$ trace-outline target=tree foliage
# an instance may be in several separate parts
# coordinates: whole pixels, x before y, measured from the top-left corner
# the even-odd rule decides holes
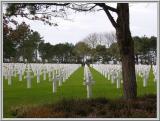
[[[16,29],[10,29],[7,34],[4,31],[4,42],[3,46],[4,50],[4,60],[7,59],[18,62],[18,61],[22,60],[19,58],[22,58],[23,63],[25,58],[26,60],[27,58],[28,62],[33,62],[31,61],[36,60],[37,56],[36,49],[37,51],[38,45],[41,41],[42,43],[42,38],[41,38],[39,33],[34,31],[30,29],[30,27],[23,22],[23,23],[17,26]]]

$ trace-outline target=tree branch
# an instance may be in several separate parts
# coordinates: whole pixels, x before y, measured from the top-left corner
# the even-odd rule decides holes
[[[106,3],[93,3],[95,4],[91,6],[87,6],[87,4],[85,5],[80,5],[72,3],[73,4],[69,3],[24,3],[20,4],[14,4],[16,5],[15,7],[16,9],[16,7],[20,9],[21,8],[21,10],[20,10],[17,12],[16,10],[12,12],[10,9],[11,13],[11,15],[17,15],[15,14],[19,15],[19,14],[23,17],[25,14],[22,9],[24,8],[28,6],[30,10],[31,13],[29,13],[33,15],[37,14],[41,14],[43,15],[45,14],[57,17],[59,15],[53,15],[50,13],[42,11],[44,12],[39,12],[37,11],[42,9],[41,6],[44,5],[43,8],[47,8],[44,10],[47,11],[46,9],[50,6],[63,6],[61,7],[66,6],[66,8],[69,8],[73,10],[83,12],[83,11],[85,12],[90,11],[97,6],[99,6],[104,10],[108,17],[111,22],[112,25],[116,28],[117,28],[117,24],[114,19],[110,12],[111,11],[118,13],[118,10],[105,4]],[[57,12],[61,12],[56,10],[55,9],[55,13]],[[54,11],[50,11],[53,12],[54,14]],[[62,15],[61,15],[62,17],[64,16]],[[64,14],[63,12],[62,14]]]
[[[105,5],[108,9],[109,10],[113,12],[119,13],[117,12],[119,11],[115,8],[109,6],[105,4]]]
[[[117,28],[117,24],[112,16],[109,11],[110,9],[112,12],[111,7],[114,11],[115,7],[114,10],[112,7],[108,6],[104,3],[94,3],[96,4],[101,7],[102,7],[105,12],[107,15],[112,25],[116,28]],[[116,11],[118,12],[117,8]]]
[[[41,4],[45,5],[49,5],[62,6],[66,6],[70,4],[71,3],[29,3],[32,4],[38,5],[37,4],[39,5]],[[27,3],[26,2],[26,4],[27,4]]]
[[[108,10],[109,9],[104,8],[105,11],[109,19],[114,27],[117,28],[117,24],[112,16]]]
[[[95,5],[87,9],[80,8],[72,7],[69,6],[67,7],[76,11],[85,11],[86,12],[91,10],[97,6],[98,5]]]
[[[97,5],[101,7],[105,7],[104,6],[109,10],[113,12],[119,13],[118,12],[118,10],[117,9],[107,5],[104,3],[94,3]]]

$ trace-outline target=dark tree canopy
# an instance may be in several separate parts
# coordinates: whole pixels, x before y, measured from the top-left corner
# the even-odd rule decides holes
[[[27,58],[28,62],[33,62],[33,57],[35,61],[37,58],[37,54],[36,52],[38,48],[38,44],[43,41],[38,32],[31,30],[29,26],[24,23],[22,23],[15,28],[17,29],[9,29],[9,30],[4,32],[3,34],[4,38],[3,44],[4,52],[4,58],[7,59],[11,60],[17,63],[22,56],[23,61],[23,63],[25,58],[26,60]]]

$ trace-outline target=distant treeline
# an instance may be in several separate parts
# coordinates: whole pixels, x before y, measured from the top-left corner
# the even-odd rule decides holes
[[[41,62],[46,63],[44,62],[55,63],[85,63],[83,62],[92,63],[109,63],[111,62],[116,63],[121,61],[121,58],[119,52],[115,35],[113,32],[109,33],[99,34],[93,33],[95,34],[91,34],[83,40],[79,42],[74,45],[70,43],[62,43],[54,45],[53,45],[49,43],[44,43],[43,39],[38,32],[31,30],[29,26],[24,23],[22,23],[15,28],[17,29],[13,29],[4,24],[3,29],[3,61],[6,62],[25,62],[25,59],[27,59],[27,62]],[[137,37],[133,37],[134,43],[135,57],[135,61],[136,63],[147,64],[155,64],[156,60],[156,46],[157,38],[153,36],[151,37],[144,37],[146,36],[141,37],[135,36]]]

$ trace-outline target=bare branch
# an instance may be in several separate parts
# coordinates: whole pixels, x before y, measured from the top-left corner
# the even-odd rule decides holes
[[[115,28],[117,28],[117,24],[114,19],[110,13],[110,11],[117,12],[118,10],[109,6],[104,3],[95,3],[89,4],[91,3],[84,4],[68,3],[27,3],[23,4],[16,4],[17,9],[18,7],[17,11],[13,12],[10,13],[9,16],[16,15],[14,16],[19,15],[21,15],[23,17],[26,15],[30,14],[33,15],[40,14],[45,16],[45,15],[57,17],[62,17],[64,18],[67,14],[65,13],[65,9],[63,7],[69,8],[76,11],[82,12],[86,12],[91,11],[97,6],[99,6],[104,10],[112,24]],[[61,9],[54,8],[56,9],[54,10],[48,9],[51,11],[48,11],[46,10],[52,6],[57,6],[55,7],[59,6],[63,8]],[[28,7],[30,13],[24,13],[26,7]]]
[[[117,9],[107,5],[104,3],[94,3],[97,5],[101,7],[103,7],[105,5],[106,8],[111,11],[114,12],[118,13],[118,10]]]
[[[104,9],[109,19],[114,27],[117,28],[117,24],[112,16],[108,10],[109,9],[105,9],[104,7]]]
[[[69,6],[67,7],[76,11],[85,11],[86,12],[91,10],[97,6],[98,5],[95,5],[89,8],[77,8],[73,6],[71,7]]]
[[[70,4],[71,3],[35,3],[38,4],[49,5],[62,6],[66,6]]]
[[[117,12],[119,11],[115,8],[109,6],[105,4],[105,5],[108,9],[109,10],[113,12],[119,13]]]
[[[104,3],[95,3],[98,5],[103,8],[103,9],[107,15],[112,25],[116,28],[117,28],[117,24],[111,14],[110,14],[108,6]],[[117,11],[118,11],[118,10],[117,9]]]

